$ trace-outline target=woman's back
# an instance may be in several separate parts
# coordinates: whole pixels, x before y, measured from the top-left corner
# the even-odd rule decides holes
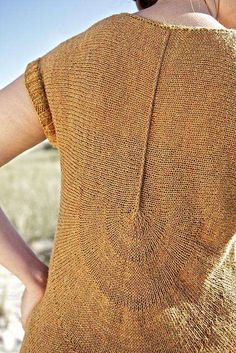
[[[236,56],[236,31],[218,28],[196,28],[163,24],[128,13],[120,13],[105,18],[79,34],[63,42],[42,57],[28,64],[25,74],[25,83],[48,139],[59,150],[61,167],[61,195],[60,210],[45,296],[32,311],[20,353],[62,353],[69,352],[88,353],[146,353],[233,352],[236,344],[235,251],[236,215],[236,96],[235,92]]]
[[[190,28],[185,26],[165,24],[126,13],[120,13],[101,20],[86,30],[63,42],[46,54],[28,64],[24,76],[29,95],[38,114],[38,126],[33,120],[32,108],[25,109],[23,92],[1,91],[0,134],[1,145],[0,164],[42,138],[39,123],[52,145],[58,148],[61,166],[61,190],[60,209],[46,290],[42,299],[31,311],[20,353],[81,353],[85,352],[108,353],[185,353],[189,352],[220,353],[233,352],[236,345],[235,312],[235,233],[236,196],[235,115],[236,31],[223,28]],[[30,271],[17,253],[23,248],[14,243],[16,237],[10,238],[9,224],[4,228],[3,219],[0,213],[0,235],[1,261],[8,258],[3,249],[13,249],[11,264],[20,264],[15,273],[28,273],[21,277],[25,280]],[[10,112],[10,103],[21,109],[22,114]],[[4,110],[4,93],[9,107]],[[33,272],[36,266],[30,254],[31,263]]]

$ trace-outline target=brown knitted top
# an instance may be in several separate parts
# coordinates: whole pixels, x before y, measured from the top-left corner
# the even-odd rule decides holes
[[[236,30],[165,24],[130,13],[120,13],[101,19],[82,32],[62,42],[43,56],[34,60],[26,66],[25,83],[47,137],[52,145],[58,149],[61,168],[61,191],[60,208],[46,291],[41,301],[31,311],[20,353],[225,353],[236,352],[236,102]]]

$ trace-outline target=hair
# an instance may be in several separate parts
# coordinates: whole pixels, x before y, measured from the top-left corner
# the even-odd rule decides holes
[[[155,4],[158,0],[139,0],[139,2],[142,8],[147,8]],[[135,1],[137,0],[133,0]]]

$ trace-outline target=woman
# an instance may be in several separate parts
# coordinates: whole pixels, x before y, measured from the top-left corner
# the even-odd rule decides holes
[[[144,353],[235,352],[236,343],[235,250],[236,226],[236,92],[236,0],[167,0],[151,1],[137,0],[138,12],[116,14],[100,20],[84,31],[66,40],[41,57],[29,62],[24,73],[1,91],[0,103],[1,135],[1,161],[2,165],[46,138],[59,151],[61,167],[61,201],[53,251],[48,268],[38,260],[11,225],[2,210],[0,224],[0,263],[18,276],[26,286],[22,299],[22,323],[26,331],[20,353]]]

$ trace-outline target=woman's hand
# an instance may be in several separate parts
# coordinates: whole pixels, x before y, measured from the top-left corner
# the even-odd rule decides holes
[[[47,281],[45,276],[45,281],[39,284],[40,283],[38,283],[33,286],[26,286],[25,290],[23,292],[21,299],[21,321],[23,329],[25,330],[32,311],[35,306],[41,301],[44,295],[46,288]]]
[[[21,307],[22,322],[23,328],[25,328],[27,319],[35,305],[39,302],[44,294],[46,287],[48,276],[48,266],[41,261],[16,230],[1,208],[0,209],[0,264],[5,267],[22,281],[26,288],[23,293]]]

